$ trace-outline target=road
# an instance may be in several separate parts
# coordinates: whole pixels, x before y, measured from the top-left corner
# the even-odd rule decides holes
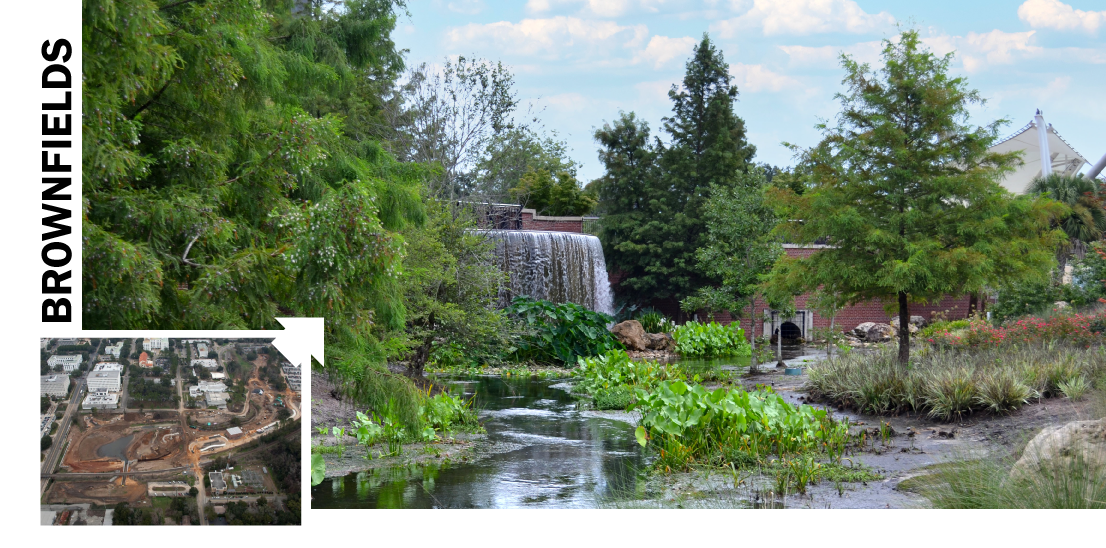
[[[192,463],[190,467],[196,480],[195,486],[198,492],[196,497],[199,513],[200,525],[208,525],[204,510],[206,506],[206,490],[203,479],[203,471],[200,464],[201,456],[191,452],[188,447],[191,442],[187,442],[184,449],[188,452],[187,456]],[[182,370],[189,361],[187,345],[178,355],[178,362],[176,376],[176,385],[178,392],[178,414],[182,430],[182,440],[189,438],[190,429],[184,407]]]
[[[73,389],[64,415],[60,422],[57,435],[55,435],[53,444],[47,452],[46,458],[41,467],[41,473],[46,474],[52,474],[57,465],[60,455],[66,443],[72,422],[79,408],[86,381],[83,377],[79,377]],[[42,479],[40,490],[40,495],[44,494],[50,479]]]

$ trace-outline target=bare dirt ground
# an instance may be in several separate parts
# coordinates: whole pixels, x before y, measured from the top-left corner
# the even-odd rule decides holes
[[[47,503],[64,503],[68,504],[76,503],[113,504],[124,502],[132,504],[146,498],[146,487],[145,483],[129,480],[123,486],[120,480],[113,482],[73,482],[65,481],[57,482],[51,487],[46,499]]]

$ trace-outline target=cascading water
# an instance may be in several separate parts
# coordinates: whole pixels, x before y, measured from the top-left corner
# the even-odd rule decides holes
[[[515,296],[525,296],[557,302],[573,302],[594,311],[612,314],[613,309],[611,292],[602,247],[597,236],[574,233],[547,231],[490,230],[481,232],[496,243],[495,256],[500,268],[511,276],[507,286],[500,290],[499,298],[501,306],[506,306]]]

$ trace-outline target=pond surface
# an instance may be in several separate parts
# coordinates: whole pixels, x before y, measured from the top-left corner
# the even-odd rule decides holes
[[[97,456],[104,457],[115,458],[121,460],[126,460],[125,452],[133,440],[135,434],[131,434],[108,443],[101,446],[97,449]]]
[[[483,378],[453,381],[469,398],[475,394],[482,424],[487,430],[488,455],[466,462],[424,465],[359,472],[326,480],[312,490],[312,508],[595,508],[603,499],[633,488],[646,464],[629,422],[579,412],[565,385],[556,380]]]

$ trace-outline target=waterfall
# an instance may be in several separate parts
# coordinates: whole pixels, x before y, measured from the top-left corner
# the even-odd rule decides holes
[[[525,296],[557,302],[573,302],[594,311],[613,314],[612,297],[602,247],[596,235],[548,231],[489,230],[481,232],[495,242],[495,259],[502,270],[511,276],[507,285],[501,288],[499,294],[500,306],[506,306],[514,296]]]

